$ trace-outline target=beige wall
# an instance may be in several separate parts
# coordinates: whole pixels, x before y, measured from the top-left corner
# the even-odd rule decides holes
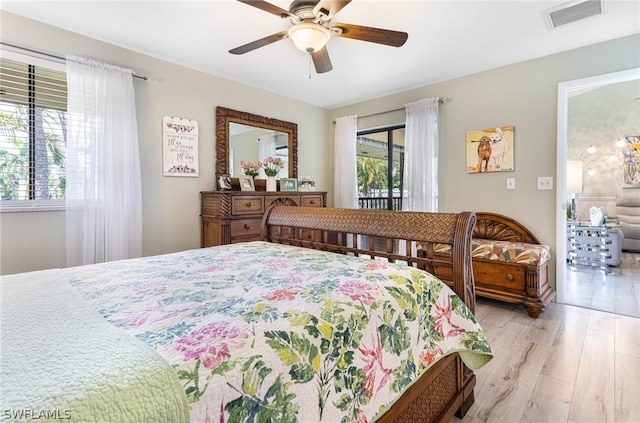
[[[0,11],[2,21],[1,40],[57,54],[71,53],[131,68],[152,78],[153,82],[135,82],[143,178],[144,255],[160,254],[199,246],[199,192],[214,187],[214,110],[217,105],[299,123],[299,174],[315,176],[319,189],[328,191],[331,206],[333,139],[333,119],[352,113],[364,115],[403,107],[404,103],[431,96],[449,97],[450,101],[441,107],[440,184],[440,211],[474,210],[498,212],[512,217],[529,227],[543,243],[550,244],[555,253],[555,191],[536,191],[536,176],[556,176],[556,108],[558,82],[606,73],[640,66],[640,35],[633,36],[410,90],[329,111],[264,91],[195,71]],[[64,266],[64,212],[0,213],[0,274]],[[161,170],[161,120],[163,115],[179,116],[197,120],[200,126],[200,178],[163,178]],[[515,124],[515,171],[506,173],[467,174],[465,170],[465,134],[467,130]],[[404,112],[397,112],[359,120],[360,130],[404,121]],[[516,177],[516,190],[506,191],[506,177]]]
[[[133,69],[138,73],[152,78],[153,82],[135,81],[142,174],[143,202],[143,255],[152,255],[200,247],[199,192],[214,188],[215,149],[214,114],[217,105],[297,123],[299,134],[299,174],[316,176],[318,189],[328,189],[331,184],[330,176],[326,170],[328,166],[328,127],[324,124],[329,118],[326,110],[272,93],[199,72],[4,12],[0,11],[1,28],[0,38],[4,41],[58,55],[74,54]],[[0,213],[0,275],[39,269],[65,266],[65,212],[60,212]],[[196,178],[162,177],[162,152],[161,119],[165,115],[194,119],[199,123],[199,154],[200,176]]]
[[[552,176],[556,182],[556,154],[557,88],[559,82],[634,68],[640,66],[640,34],[500,68],[415,89],[332,110],[331,119],[352,114],[364,115],[402,108],[405,103],[432,96],[447,97],[451,100],[440,107],[441,141],[439,147],[439,175],[440,211],[451,212],[466,210],[497,212],[516,219],[529,228],[541,242],[550,245],[555,256],[555,190],[543,191],[535,189],[537,176]],[[468,130],[515,125],[515,168],[513,172],[479,174],[467,174],[465,167],[465,135]],[[404,121],[404,112],[400,111],[359,120],[359,130]],[[506,190],[506,180],[509,176],[516,179],[516,190]],[[551,267],[551,279],[555,285],[555,266]]]

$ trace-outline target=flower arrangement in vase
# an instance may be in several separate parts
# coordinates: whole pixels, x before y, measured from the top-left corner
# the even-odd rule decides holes
[[[242,161],[241,160],[240,165],[243,170],[243,174],[251,176],[253,178],[254,178],[259,174],[259,170],[262,166],[262,163],[259,161]]]
[[[282,168],[284,164],[282,159],[269,156],[262,162],[262,166],[265,172],[268,177],[276,177],[279,172]]]
[[[277,191],[277,187],[276,176],[283,167],[283,161],[279,158],[274,158],[270,156],[262,161],[262,166],[266,175],[267,175],[266,190],[274,192]]]

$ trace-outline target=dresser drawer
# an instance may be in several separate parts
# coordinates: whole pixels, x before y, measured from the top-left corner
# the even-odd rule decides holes
[[[313,194],[315,195],[301,195],[301,206],[304,207],[323,207],[324,205],[323,199],[323,195],[319,194],[321,195]]]
[[[258,196],[242,196],[244,197],[233,198],[232,200],[231,215],[260,214],[264,213],[265,208],[264,201],[264,197]]]
[[[520,292],[524,292],[525,288],[525,268],[521,265],[503,263],[499,266],[495,266],[494,264],[484,263],[478,260],[474,260],[472,264],[475,283],[481,285],[497,288],[498,287]]]
[[[203,194],[201,200],[201,214],[204,216],[217,216],[220,212],[220,197],[216,195],[209,195]]]
[[[249,219],[233,220],[230,222],[231,238],[257,236],[259,236],[261,232],[261,218],[256,218],[254,219]]]

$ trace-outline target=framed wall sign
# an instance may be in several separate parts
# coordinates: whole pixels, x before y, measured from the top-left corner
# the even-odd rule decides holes
[[[175,176],[198,177],[199,168],[198,163],[198,123],[194,120],[184,119],[177,117],[164,116],[162,120],[163,148],[163,176]]]

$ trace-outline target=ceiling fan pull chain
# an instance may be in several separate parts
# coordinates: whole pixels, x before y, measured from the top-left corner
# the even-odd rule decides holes
[[[312,65],[312,57],[310,53],[309,54],[309,62],[308,73],[309,71],[308,79],[311,79],[311,75],[312,71],[311,69]]]

